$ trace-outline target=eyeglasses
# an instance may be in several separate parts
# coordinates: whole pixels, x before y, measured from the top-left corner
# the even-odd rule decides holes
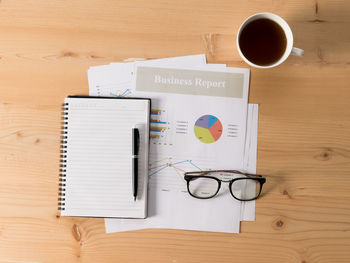
[[[245,173],[239,171],[233,170],[215,170],[211,171],[202,171],[188,172],[184,173],[184,178],[187,182],[187,188],[190,195],[196,198],[202,199],[206,199],[214,197],[219,191],[221,186],[221,182],[229,183],[229,189],[232,196],[236,199],[240,201],[249,201],[257,199],[260,195],[262,188],[263,184],[266,182],[266,178],[261,175],[257,175]]]

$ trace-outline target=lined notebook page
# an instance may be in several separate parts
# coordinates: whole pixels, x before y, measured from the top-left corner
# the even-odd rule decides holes
[[[66,98],[68,116],[66,128],[66,169],[65,205],[60,214],[64,216],[115,217],[146,218],[148,167],[148,141],[150,101],[139,99],[114,99],[92,98]],[[132,187],[132,128],[136,123],[140,128],[139,176],[137,200],[134,202]]]

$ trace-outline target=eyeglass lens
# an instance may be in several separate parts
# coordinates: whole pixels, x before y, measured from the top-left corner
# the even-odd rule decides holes
[[[260,192],[260,183],[256,180],[250,179],[244,175],[236,174],[230,174],[226,173],[224,174],[212,173],[207,174],[207,176],[215,177],[220,179],[229,180],[227,179],[245,178],[234,181],[231,186],[231,191],[232,195],[238,199],[243,200],[249,200],[257,198]],[[203,177],[199,177],[197,178],[193,178],[188,184],[188,189],[191,194],[196,197],[201,198],[209,198],[215,196],[219,189],[219,182],[213,178]],[[219,178],[223,176],[225,178]]]
[[[214,196],[218,190],[219,186],[219,182],[217,180],[210,178],[198,177],[200,178],[195,178],[190,181],[188,186],[189,190],[190,193],[194,196],[201,198],[209,198]]]
[[[233,182],[231,186],[231,193],[237,198],[241,200],[249,200],[257,198],[259,194],[260,190],[260,184],[258,181],[250,179],[247,179],[243,180],[238,180]]]

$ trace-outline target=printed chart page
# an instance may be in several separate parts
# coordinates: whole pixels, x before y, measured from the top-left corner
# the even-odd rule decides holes
[[[217,197],[205,201],[192,198],[187,192],[186,183],[183,178],[183,173],[187,171],[197,171],[213,169],[242,169],[245,141],[249,71],[239,69],[234,72],[226,74],[225,68],[220,72],[213,72],[209,67],[205,70],[169,69],[149,67],[143,67],[141,74],[139,65],[136,70],[135,89],[131,92],[137,96],[152,97],[151,124],[150,132],[151,142],[151,153],[149,169],[149,186],[150,192],[149,213],[150,217],[143,222],[133,221],[106,219],[106,231],[111,232],[127,230],[136,229],[155,227],[200,230],[237,233],[239,229],[241,203],[232,198],[227,188],[223,187]],[[221,85],[224,90],[209,90],[215,86]],[[202,79],[202,83],[195,84],[196,79]],[[181,87],[182,82],[186,87]]]
[[[189,160],[199,157],[213,160],[213,166],[208,169],[243,169],[243,161],[246,131],[247,109],[247,104],[249,84],[249,70],[228,68],[214,70],[203,67],[203,69],[169,68],[160,68],[145,66],[137,66],[135,82],[133,93],[137,96],[152,98],[150,134],[151,144],[151,153],[161,158],[169,158],[173,155],[184,156]]]

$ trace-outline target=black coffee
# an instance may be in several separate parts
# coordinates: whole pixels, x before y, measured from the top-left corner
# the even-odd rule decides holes
[[[284,53],[286,48],[287,40],[284,32],[280,25],[273,21],[269,19],[262,18],[253,21],[246,25],[241,32],[239,39],[239,45],[242,52],[245,57],[251,62],[255,64],[263,66],[267,66],[272,64],[276,62],[282,57]]]

